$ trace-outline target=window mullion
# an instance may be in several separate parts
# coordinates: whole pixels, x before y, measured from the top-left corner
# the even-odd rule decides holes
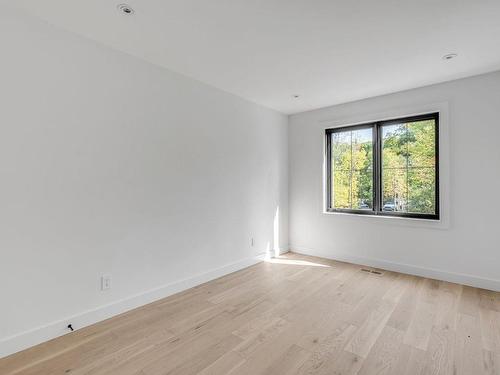
[[[374,167],[373,165],[374,173],[374,187],[373,185],[374,193],[374,211],[377,215],[381,210],[381,194],[382,190],[381,183],[381,154],[380,131],[380,124],[375,122],[374,127],[374,144],[375,142],[374,151]]]

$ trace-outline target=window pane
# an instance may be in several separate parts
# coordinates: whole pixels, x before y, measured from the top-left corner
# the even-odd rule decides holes
[[[350,185],[350,171],[337,171],[331,175],[333,175],[332,193],[333,201],[333,207],[337,208],[346,209],[351,208]]]
[[[408,148],[409,164],[412,167],[435,167],[435,140],[435,120],[428,120],[426,121],[422,121],[410,123],[407,124],[407,128],[409,136]]]
[[[373,210],[373,141],[372,128],[367,128],[341,132],[332,133],[331,138],[331,167],[332,181],[331,202],[332,208],[339,209],[362,209]]]
[[[340,132],[338,133],[333,133],[331,142],[332,148],[332,165],[335,170],[351,170],[351,132]]]
[[[435,169],[426,167],[415,167],[409,169],[408,174],[409,184],[408,199],[409,197],[408,208],[408,212],[414,213],[431,214],[435,213]]]
[[[407,204],[407,170],[404,168],[384,168],[382,177],[383,187],[382,211],[389,212],[406,212]]]
[[[406,128],[405,124],[399,124],[395,125],[382,126],[382,146],[383,150],[382,167],[383,169],[390,168],[406,168],[407,160],[407,146],[405,137],[406,135]]]
[[[355,209],[373,210],[373,174],[371,169],[366,171],[353,171],[352,188],[353,192],[352,199],[352,208]]]
[[[436,155],[435,120],[427,120],[382,126],[382,184],[383,194],[381,211],[396,211],[412,213],[429,214],[435,214]]]

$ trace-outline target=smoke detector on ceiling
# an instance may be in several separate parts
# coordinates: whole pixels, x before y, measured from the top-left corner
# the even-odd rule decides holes
[[[134,12],[133,8],[126,4],[119,4],[117,7],[118,11],[125,15],[130,15],[134,14]]]

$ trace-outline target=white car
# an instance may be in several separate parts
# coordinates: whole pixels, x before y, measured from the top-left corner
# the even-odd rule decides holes
[[[389,203],[384,204],[383,209],[383,211],[395,211],[396,206],[395,205],[395,204],[391,202]]]

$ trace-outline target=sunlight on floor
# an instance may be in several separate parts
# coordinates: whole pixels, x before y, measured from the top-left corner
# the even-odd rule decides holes
[[[316,263],[308,261],[295,259],[289,259],[281,257],[279,258],[274,258],[266,259],[266,262],[274,264],[293,265],[308,266],[321,267],[330,268],[331,266],[324,264]]]

